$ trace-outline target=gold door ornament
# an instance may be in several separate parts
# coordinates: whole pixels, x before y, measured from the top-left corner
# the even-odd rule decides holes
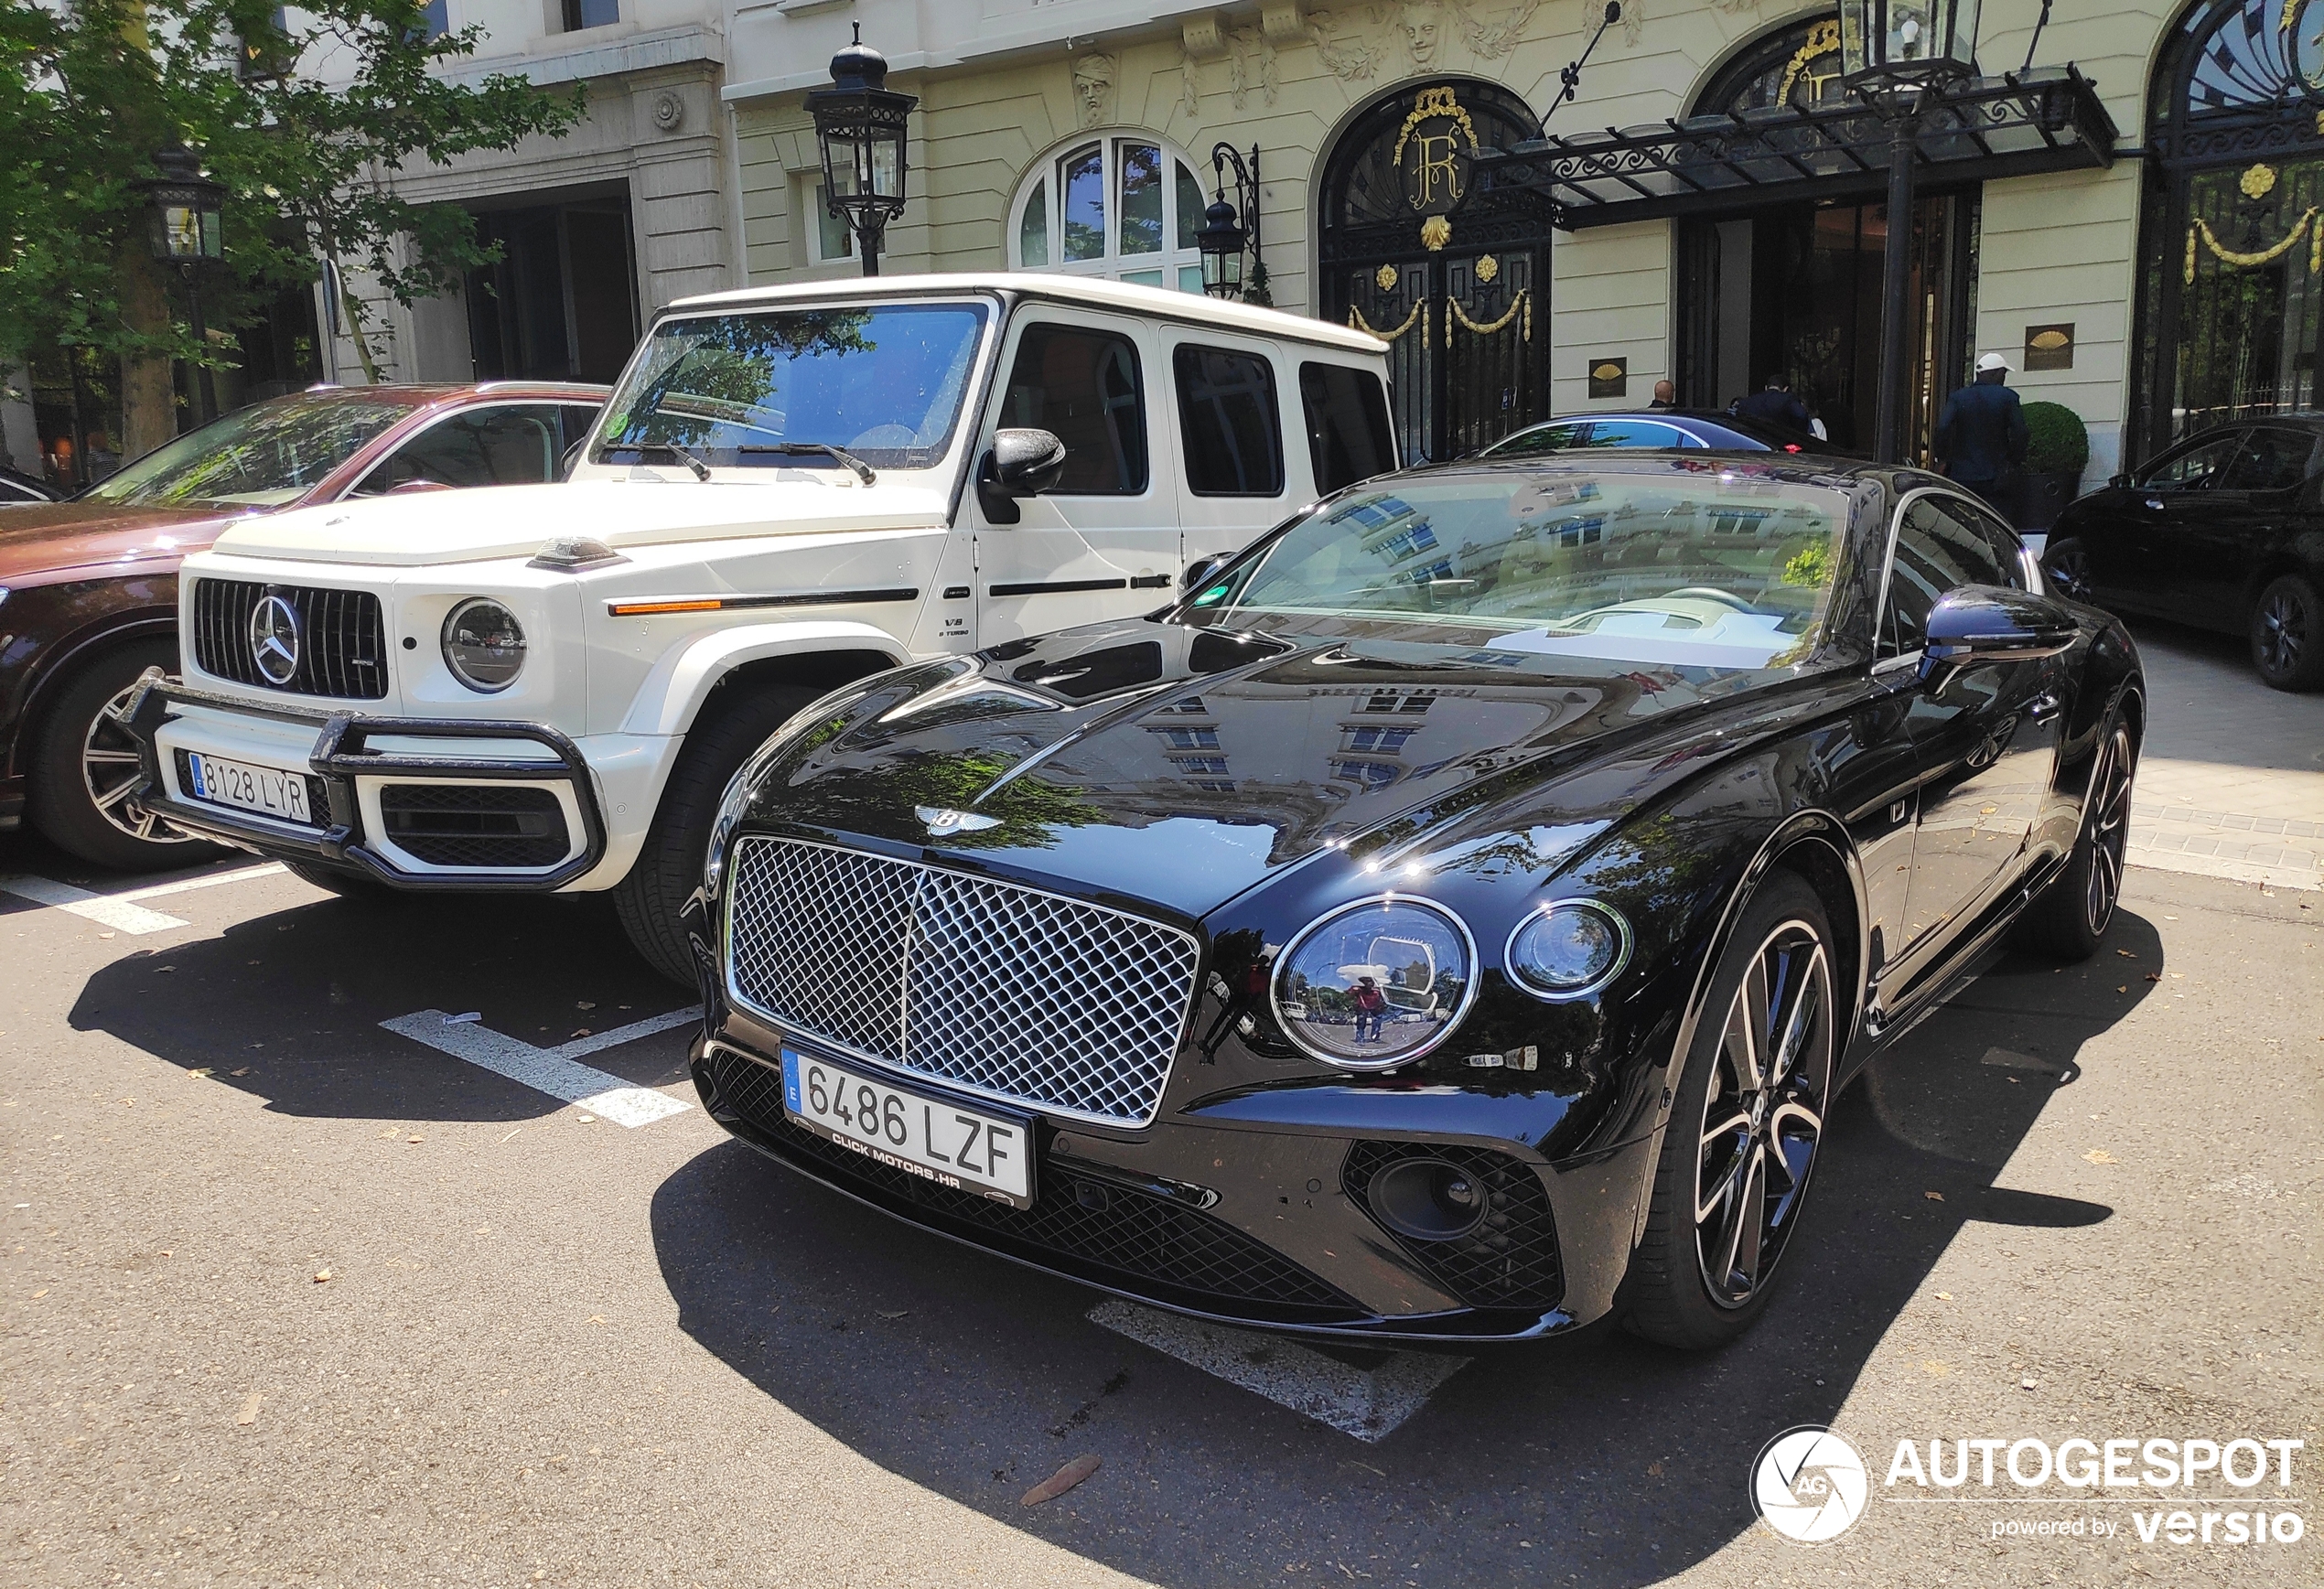
[[[1508,309],[1498,318],[1483,324],[1472,319],[1458,299],[1448,300],[1451,317],[1469,332],[1481,336],[1499,332],[1522,316],[1521,338],[1530,342],[1532,319],[1530,289],[1521,288],[1513,295]],[[1448,324],[1446,346],[1450,345]]]
[[[1384,292],[1394,290],[1400,278],[1397,267],[1393,264],[1383,263],[1373,277],[1379,289]]]
[[[2200,217],[2193,220],[2188,231],[2183,266],[2183,281],[2190,285],[2195,279],[2199,243],[2227,266],[2248,269],[2265,265],[2293,251],[2303,240],[2309,242],[2308,268],[2311,274],[2324,273],[2324,221],[2319,221],[2319,207],[2312,206],[2303,211],[2286,234],[2273,245],[2256,252],[2241,252],[2229,249],[2220,242],[2209,223]]]
[[[1499,275],[1500,263],[1495,255],[1488,253],[1478,259],[1474,266],[1475,279],[1481,284],[1490,284]]]
[[[1347,321],[1350,326],[1392,342],[1405,335],[1417,322],[1420,327],[1422,347],[1427,344],[1428,331],[1426,297],[1415,301],[1404,320],[1393,328],[1383,329],[1371,325],[1363,315],[1360,306],[1350,306]]]

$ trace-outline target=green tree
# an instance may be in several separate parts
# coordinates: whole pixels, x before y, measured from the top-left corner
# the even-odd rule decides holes
[[[0,366],[51,345],[87,346],[121,358],[126,447],[139,452],[174,433],[169,360],[225,362],[231,346],[197,347],[146,242],[147,211],[138,182],[155,176],[154,153],[182,140],[226,188],[225,269],[202,285],[210,324],[230,327],[263,299],[317,278],[326,259],[339,268],[342,316],[369,379],[379,377],[372,309],[346,282],[350,272],[365,272],[401,304],[446,290],[466,270],[497,256],[457,207],[414,205],[397,191],[398,177],[479,151],[511,148],[527,136],[561,136],[581,113],[581,91],[554,95],[504,73],[454,85],[431,71],[475,53],[480,28],[428,38],[424,7],[414,0],[303,0],[298,28],[280,33],[266,0],[0,0]],[[296,61],[331,80],[263,68]]]

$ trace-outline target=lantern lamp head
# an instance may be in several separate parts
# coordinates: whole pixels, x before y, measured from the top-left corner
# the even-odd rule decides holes
[[[1204,221],[1196,235],[1206,293],[1212,296],[1232,297],[1241,295],[1246,233],[1234,205],[1221,196],[1206,209]]]
[[[901,212],[907,193],[906,128],[917,97],[886,89],[888,63],[879,51],[861,42],[859,26],[855,38],[832,59],[833,86],[808,93],[805,104],[817,131],[828,203],[860,231],[866,224],[881,224]]]
[[[1980,0],[1841,0],[1839,14],[1844,70],[1849,82],[1916,86],[1974,74]]]
[[[160,262],[191,268],[222,259],[222,203],[226,188],[202,174],[197,156],[175,142],[154,156],[161,176],[142,182],[149,204],[150,244],[153,256]]]

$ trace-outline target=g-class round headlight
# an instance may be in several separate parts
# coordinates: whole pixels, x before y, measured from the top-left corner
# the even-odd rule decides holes
[[[1582,998],[1605,987],[1619,972],[1629,957],[1631,935],[1626,920],[1609,907],[1593,900],[1564,900],[1546,905],[1528,916],[1512,933],[1505,952],[1505,967],[1515,984],[1535,997],[1555,1003]]]
[[[1361,1070],[1384,1069],[1418,1058],[1444,1041],[1475,997],[1476,950],[1466,924],[1447,909],[1415,898],[1389,895],[1337,909],[1307,926],[1278,959],[1271,991],[1275,1014],[1286,1034],[1307,1054],[1340,1068]]]
[[[479,597],[464,600],[453,608],[443,626],[441,642],[446,664],[461,683],[477,692],[490,693],[504,690],[517,679],[524,664],[526,641],[521,626],[511,609],[494,599]]]

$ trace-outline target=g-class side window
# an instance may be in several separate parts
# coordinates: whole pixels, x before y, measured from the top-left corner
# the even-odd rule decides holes
[[[1140,495],[1147,489],[1149,452],[1138,360],[1135,346],[1121,335],[1037,323],[1025,329],[1006,391],[1004,424],[1049,430],[1065,445],[1067,456],[1060,482],[1049,495]]]
[[[1283,491],[1285,468],[1273,366],[1264,355],[1183,344],[1172,355],[1182,427],[1188,488],[1196,495],[1275,497]]]
[[[1301,398],[1318,496],[1398,468],[1394,437],[1384,388],[1376,374],[1342,365],[1306,361],[1300,369]]]

